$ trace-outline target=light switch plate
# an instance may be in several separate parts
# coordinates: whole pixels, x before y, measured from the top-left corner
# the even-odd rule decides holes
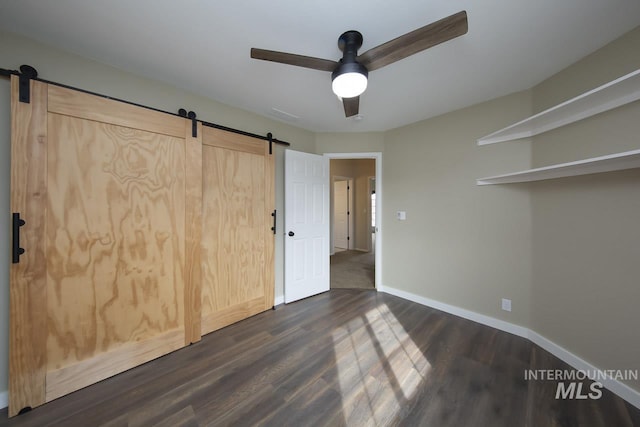
[[[397,211],[397,219],[400,220],[406,220],[406,211]]]

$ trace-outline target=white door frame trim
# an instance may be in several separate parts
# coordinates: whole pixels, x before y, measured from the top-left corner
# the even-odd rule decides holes
[[[382,152],[352,152],[348,153],[323,153],[324,156],[330,159],[375,159],[376,183],[376,225],[375,260],[375,287],[378,292],[383,291],[382,278],[382,249],[383,231],[381,226],[382,220],[382,208],[383,204],[382,183]]]

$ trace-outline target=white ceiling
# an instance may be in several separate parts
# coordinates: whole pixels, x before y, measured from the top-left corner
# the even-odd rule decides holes
[[[131,72],[144,75],[242,109],[280,120],[274,108],[298,117],[290,124],[313,131],[377,131],[390,129],[517,91],[529,88],[640,24],[640,0],[406,0],[402,1],[376,0],[268,0],[207,1],[203,0],[120,0],[98,1],[76,0],[1,0],[0,5],[0,29],[21,34]],[[342,32],[352,29],[360,31],[365,38],[360,53],[389,40],[461,10],[468,11],[469,33],[371,73],[368,88],[360,100],[361,120],[345,119],[341,102],[332,94],[330,73],[251,59],[249,55],[251,46],[335,60],[341,57],[336,40]],[[46,79],[46,69],[39,72]]]

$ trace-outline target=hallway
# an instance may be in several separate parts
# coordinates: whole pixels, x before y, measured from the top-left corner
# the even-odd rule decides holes
[[[330,257],[330,285],[331,289],[355,288],[360,289],[375,289],[375,275],[374,252],[365,252],[354,250],[338,251]]]

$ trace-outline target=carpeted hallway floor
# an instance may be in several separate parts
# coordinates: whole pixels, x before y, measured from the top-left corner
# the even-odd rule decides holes
[[[364,252],[352,250],[337,252],[330,257],[330,285],[332,289],[345,288],[374,289],[375,277],[375,265],[373,252]]]

